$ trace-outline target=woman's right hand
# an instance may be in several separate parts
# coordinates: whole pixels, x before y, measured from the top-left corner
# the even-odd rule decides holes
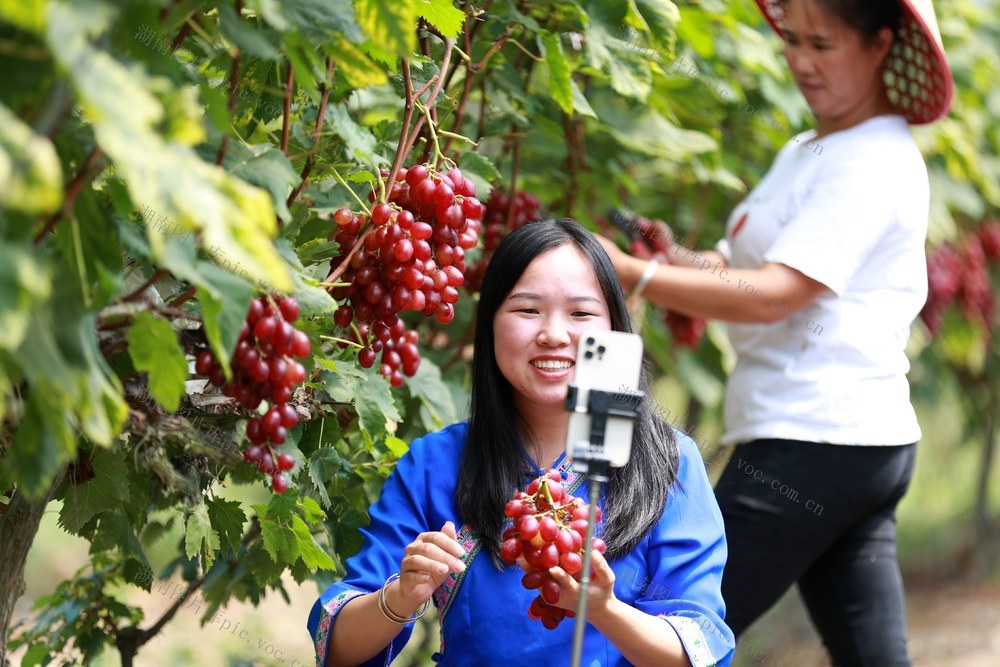
[[[461,559],[465,554],[463,547],[458,543],[454,524],[448,520],[440,531],[422,533],[406,547],[400,566],[400,577],[387,592],[387,603],[392,611],[403,616],[408,616],[415,612],[434,592],[444,581],[451,572],[464,572],[465,566]]]

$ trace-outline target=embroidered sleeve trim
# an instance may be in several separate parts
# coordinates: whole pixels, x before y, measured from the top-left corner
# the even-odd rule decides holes
[[[317,665],[322,666],[326,664],[327,652],[329,644],[330,630],[333,620],[339,613],[341,609],[347,602],[356,597],[367,594],[357,590],[346,590],[337,594],[321,607],[319,622],[313,639],[317,658]]]
[[[702,631],[702,627],[698,622],[691,618],[683,616],[675,616],[659,615],[674,628],[681,640],[693,667],[714,667],[717,661],[713,654],[706,638]]]

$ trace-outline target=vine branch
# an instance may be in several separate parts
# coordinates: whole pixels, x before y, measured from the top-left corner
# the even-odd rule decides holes
[[[96,174],[91,173],[95,168],[102,153],[101,148],[95,146],[87,157],[74,178],[67,184],[63,204],[59,211],[52,214],[41,231],[34,237],[34,245],[39,245],[53,228],[61,221],[72,207],[88,179]]]

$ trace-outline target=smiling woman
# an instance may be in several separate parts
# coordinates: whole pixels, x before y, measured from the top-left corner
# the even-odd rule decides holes
[[[562,407],[573,375],[578,341],[585,330],[631,330],[625,300],[608,258],[594,236],[573,220],[549,221],[520,226],[500,243],[484,277],[477,318],[470,419],[415,441],[386,483],[371,516],[360,553],[347,562],[347,578],[327,589],[316,603],[309,619],[320,665],[388,664],[410,636],[409,622],[434,602],[441,625],[442,645],[437,658],[439,665],[524,665],[543,659],[569,659],[573,624],[566,623],[550,630],[526,614],[535,593],[522,587],[519,567],[504,567],[500,557],[501,535],[510,523],[503,509],[514,493],[549,467],[558,470],[570,495],[586,498],[588,489],[564,452],[569,413]],[[606,556],[595,550],[583,649],[584,665],[729,665],[734,641],[724,620],[720,588],[726,549],[722,522],[696,445],[656,416],[648,399],[639,405],[630,462],[615,470],[600,502],[603,516],[596,529],[607,545]],[[574,609],[580,585],[558,566],[548,572],[561,585],[557,607]],[[649,579],[655,586],[638,591],[626,576],[616,583],[617,571]]]

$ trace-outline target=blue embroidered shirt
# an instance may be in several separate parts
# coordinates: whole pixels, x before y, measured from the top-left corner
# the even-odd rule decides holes
[[[735,643],[731,632],[724,622],[724,604],[719,590],[727,552],[722,519],[699,452],[689,437],[677,432],[680,452],[679,472],[661,519],[635,549],[610,564],[616,575],[615,597],[672,625],[677,632],[694,667],[730,665]],[[467,429],[464,421],[414,441],[384,486],[379,501],[370,509],[371,523],[363,532],[361,552],[347,560],[347,577],[324,591],[309,614],[308,627],[316,645],[317,665],[325,665],[331,631],[339,612],[355,597],[377,591],[389,576],[398,571],[405,547],[421,532],[440,530],[447,520],[459,525],[457,508],[453,497]],[[557,646],[565,647],[568,660],[573,628],[572,618],[550,631],[527,616],[527,609],[537,592],[522,588],[520,567],[499,569],[480,551],[474,532],[466,525],[457,534],[465,550],[466,572],[451,575],[433,596],[442,631],[439,666],[527,665]],[[583,665],[620,666],[629,664],[616,648],[591,625],[586,628]],[[410,636],[410,625],[365,665],[387,665],[396,657]],[[578,474],[570,472],[564,486],[586,500],[587,488]],[[571,460],[562,457],[558,469],[568,472]]]

